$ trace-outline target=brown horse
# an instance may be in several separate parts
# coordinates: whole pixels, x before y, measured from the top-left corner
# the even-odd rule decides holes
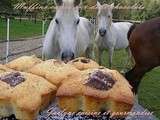
[[[133,88],[133,92],[136,93],[138,92],[138,87],[142,79],[146,72],[148,72],[154,68],[158,66],[160,66],[160,17],[150,20],[145,22],[139,25],[133,26],[131,27],[129,32],[128,33],[130,48],[133,56],[135,60],[135,65],[133,69],[126,73],[126,75],[125,75],[127,79],[132,86]]]

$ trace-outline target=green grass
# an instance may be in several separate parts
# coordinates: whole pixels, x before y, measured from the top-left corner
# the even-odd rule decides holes
[[[139,98],[140,104],[141,104],[147,108],[151,111],[155,113],[154,114],[160,119],[160,68],[155,68],[155,69],[145,75],[144,79],[143,79],[141,84],[140,87],[139,94]]]
[[[34,23],[34,21],[24,20],[23,19],[21,23],[19,20],[17,20],[11,19],[10,22],[10,39],[12,40],[22,38],[32,37],[39,36],[43,33],[41,33],[42,29],[42,21],[37,21],[37,23]],[[7,24],[5,20],[0,19],[0,40],[6,40],[6,24]],[[48,24],[48,22],[45,27],[45,31],[47,30]]]
[[[160,68],[156,68],[150,72],[146,74],[141,83],[139,90],[139,101],[142,106],[148,109],[153,112],[156,117],[160,119]],[[123,50],[120,51],[116,51],[114,55],[113,62],[113,69],[116,69],[120,71],[122,70],[126,62],[126,57],[123,57],[127,55],[125,51]],[[103,59],[103,65],[107,67],[108,67],[108,53],[106,52],[104,52]]]

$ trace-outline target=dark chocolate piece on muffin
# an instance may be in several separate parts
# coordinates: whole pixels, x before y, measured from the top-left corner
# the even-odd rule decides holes
[[[0,80],[7,83],[8,84],[12,87],[14,87],[19,84],[25,81],[25,79],[23,75],[20,74],[22,73],[16,72],[12,72],[8,74],[0,77]]]
[[[90,87],[91,87],[101,90],[108,90],[112,88],[116,81],[115,81],[111,75],[112,74],[104,74],[102,71],[98,70],[96,71],[91,74],[90,74],[88,79],[84,84]]]

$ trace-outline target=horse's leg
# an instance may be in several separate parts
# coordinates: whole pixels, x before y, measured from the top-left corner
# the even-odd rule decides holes
[[[102,57],[103,50],[101,44],[101,40],[99,35],[97,32],[95,39],[95,50],[94,48],[95,52],[96,59],[100,66],[101,64],[102,66],[102,59],[101,61]]]
[[[142,78],[145,74],[147,72],[151,70],[152,68],[153,70],[153,67],[147,66],[140,66],[136,65],[134,68],[125,74],[126,79],[127,79],[133,88],[132,90],[136,95],[138,92],[138,88]]]
[[[114,47],[110,48],[109,49],[109,68],[112,68],[112,61],[113,57]]]
[[[97,45],[95,43],[93,47],[94,56],[94,60],[98,63],[99,63],[99,49]]]
[[[89,46],[86,50],[85,52],[85,56],[88,58],[91,58],[92,60],[93,56],[93,46]]]
[[[138,67],[135,66],[134,68],[125,74],[126,79],[127,79],[132,87],[133,87],[132,90],[134,93],[137,93],[139,84],[140,84],[140,79],[139,81],[140,78],[138,76],[138,72],[137,74]]]
[[[89,48],[87,48],[85,52],[85,56],[86,58],[90,58],[89,52],[90,52]]]
[[[131,51],[129,47],[129,46],[125,49],[128,55],[126,60],[126,64],[125,66],[127,69],[127,66],[128,68],[130,61],[133,66],[134,64],[134,57],[133,59]]]
[[[99,64],[102,65],[102,60],[103,50],[101,48],[99,51]]]
[[[99,65],[102,65],[102,58],[103,50],[98,48],[98,61]]]
[[[42,53],[42,57],[41,57],[44,62],[45,60],[45,56],[43,52]]]

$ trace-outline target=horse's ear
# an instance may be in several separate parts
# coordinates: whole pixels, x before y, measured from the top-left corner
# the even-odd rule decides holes
[[[54,0],[55,5],[57,6],[61,6],[63,4],[63,0]]]
[[[78,6],[83,2],[81,0],[74,0],[74,6]]]
[[[100,8],[101,6],[100,2],[98,0],[97,2],[97,8]]]
[[[110,5],[113,10],[114,8],[114,3],[113,3]]]

